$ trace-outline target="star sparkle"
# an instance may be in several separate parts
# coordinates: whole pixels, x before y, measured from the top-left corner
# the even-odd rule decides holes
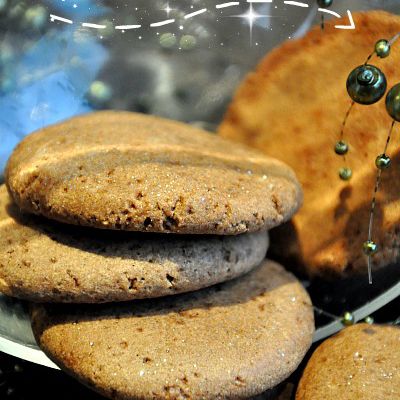
[[[165,8],[163,10],[167,13],[167,17],[169,17],[171,11],[175,10],[174,9],[170,7],[169,2],[167,2]]]
[[[250,47],[252,44],[253,27],[257,19],[264,18],[270,18],[271,16],[272,15],[264,14],[258,14],[254,9],[252,3],[250,3],[249,6],[248,10],[244,13],[242,14],[229,16],[235,18],[240,18],[244,21],[243,22],[247,23],[249,27],[250,41]]]

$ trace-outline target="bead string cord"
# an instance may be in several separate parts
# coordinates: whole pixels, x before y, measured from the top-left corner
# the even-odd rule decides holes
[[[389,39],[388,43],[391,47],[400,37],[400,32],[396,34],[390,39]]]
[[[367,58],[364,64],[365,65],[369,64],[368,63],[376,53],[374,50]]]
[[[378,169],[371,206],[369,222],[368,231],[368,240],[364,244],[364,251],[367,255],[368,270],[368,274],[369,284],[372,284],[372,255],[377,251],[377,247],[372,238],[372,233],[374,218],[376,203],[377,193],[379,189],[381,180],[382,170],[390,166],[390,158],[386,155],[392,134],[396,122],[397,121],[393,120],[387,138],[385,146],[384,151],[381,155],[377,157],[376,162],[375,162]]]
[[[321,315],[325,316],[333,320],[338,320],[342,319],[338,316],[328,312],[316,306],[313,306],[314,311],[318,314]]]
[[[347,182],[352,176],[352,170],[347,165],[346,155],[349,150],[349,145],[343,140],[347,122],[355,103],[366,105],[372,104],[378,102],[386,92],[387,86],[386,77],[379,69],[368,63],[375,55],[381,58],[385,58],[390,55],[391,47],[400,37],[400,31],[389,40],[381,39],[375,45],[374,51],[367,58],[363,65],[359,66],[350,73],[347,83],[347,91],[352,100],[350,105],[346,113],[340,130],[339,141],[337,141],[334,149],[336,154],[343,157],[343,165],[339,170],[339,178]],[[388,104],[388,96],[386,102],[386,107],[393,120],[388,135],[383,153],[376,158],[375,164],[378,169],[371,206],[368,229],[368,239],[363,244],[363,251],[367,258],[368,280],[372,285],[372,256],[377,252],[378,248],[376,244],[372,239],[373,225],[374,221],[377,196],[380,187],[382,171],[390,166],[391,160],[386,154],[389,146],[392,134],[397,118],[393,116],[393,105]]]
[[[340,176],[346,173],[345,171],[351,171],[349,167],[348,168],[346,158],[346,154],[348,151],[348,146],[346,142],[344,142],[344,135],[346,124],[354,105],[355,105],[355,101],[352,101],[347,111],[343,120],[341,129],[340,134],[340,138],[335,148],[335,152],[343,157],[343,163],[344,165],[341,171],[343,173]]]
[[[333,321],[318,329],[315,333],[313,341],[316,342],[329,336],[339,331],[345,326],[351,325],[363,319],[368,323],[374,323],[373,319],[368,316],[381,307],[396,298],[400,292],[400,281],[386,292],[375,298],[375,299],[352,312],[345,312],[342,317],[335,315],[315,306],[313,308],[315,313],[329,318]],[[390,128],[383,153],[377,157],[375,163],[378,169],[371,206],[368,231],[368,239],[364,244],[364,251],[368,257],[368,279],[370,284],[372,284],[372,263],[371,256],[377,250],[376,246],[372,239],[372,234],[375,211],[377,193],[380,187],[382,171],[390,165],[390,158],[386,155],[396,120],[394,119]],[[348,145],[344,140],[344,135],[347,122],[353,108],[356,102],[353,98],[342,122],[339,139],[335,147],[335,152],[339,155],[343,157],[344,166],[339,171],[339,177],[343,180],[349,180],[352,175],[352,171],[347,165],[346,155],[349,149]],[[363,65],[367,66],[370,61],[375,55],[384,58],[389,55],[391,46],[400,38],[400,32],[387,41],[383,40],[376,42],[374,51],[369,54]],[[326,8],[332,5],[333,0],[317,0],[318,5]],[[325,23],[324,15],[322,13],[321,18],[321,29],[323,32]],[[380,100],[386,90],[386,85],[384,92],[378,97],[376,101]],[[392,323],[400,324],[400,317]],[[372,249],[373,253],[369,253]]]
[[[318,314],[318,315],[322,315],[329,318],[330,319],[340,323],[344,326],[349,326],[355,324],[355,319],[353,313],[348,311],[344,312],[342,316],[341,317],[326,311],[318,307],[314,306],[313,305],[314,312]],[[374,322],[373,318],[369,316],[364,317],[364,322],[371,324]]]
[[[344,134],[347,122],[351,112],[356,102],[352,100],[343,120],[338,142],[336,144],[335,149],[335,153],[343,157],[343,167],[339,169],[339,177],[343,180],[349,180],[352,175],[352,171],[347,165],[346,155],[349,149],[348,144],[344,140]],[[367,58],[363,65],[366,66],[368,63],[376,53],[374,50]]]
[[[335,152],[339,155],[343,156],[343,159],[346,164],[346,159],[345,155],[347,154],[348,150],[348,146],[346,142],[344,142],[344,134],[347,122],[355,102],[353,99],[345,115],[342,125],[339,137],[340,138],[337,144],[337,147],[340,144],[343,149],[345,146],[346,152],[342,153],[335,148]],[[388,44],[389,48],[400,38],[400,32],[387,41],[387,46]],[[375,49],[366,59],[366,60],[363,65],[367,65],[374,55],[377,55],[377,51]],[[346,165],[345,165],[343,169],[346,169]],[[378,41],[378,43],[380,42],[382,41]],[[348,180],[349,178],[345,179]]]
[[[317,0],[317,5],[325,10],[325,12],[329,12],[329,11],[325,9],[329,8],[332,5],[333,1],[334,0]],[[325,17],[323,11],[321,14],[321,22],[320,24],[322,32],[325,28]]]
[[[372,256],[377,252],[378,248],[376,244],[372,239],[372,235],[374,220],[377,196],[380,186],[382,173],[383,169],[389,168],[391,161],[390,157],[387,156],[387,152],[388,148],[396,121],[394,118],[389,130],[383,153],[377,157],[375,163],[378,170],[376,178],[372,201],[371,204],[370,215],[368,229],[368,238],[366,242],[364,242],[363,247],[364,252],[367,256],[367,260],[368,278],[369,284],[372,284]],[[388,51],[390,51],[391,46],[399,39],[400,33],[398,33],[387,41]],[[379,54],[377,50],[378,43],[384,43],[384,41],[379,41],[376,46],[376,50],[369,56],[370,60],[374,54]],[[384,58],[388,55],[384,54]]]
[[[313,307],[316,313],[327,316],[333,321],[321,327],[316,330],[313,339],[313,343],[317,342],[338,332],[345,326],[351,325],[363,320],[368,323],[373,323],[373,320],[369,316],[395,299],[400,295],[400,282],[398,282],[383,293],[364,305],[350,312],[345,312],[342,317],[336,316],[317,307]],[[400,316],[399,319],[393,322],[395,324],[400,324]]]

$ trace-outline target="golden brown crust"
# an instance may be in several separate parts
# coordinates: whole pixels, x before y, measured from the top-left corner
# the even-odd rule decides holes
[[[306,367],[297,389],[296,400],[326,400],[369,399],[377,400],[400,399],[400,327],[359,324],[352,327],[347,328],[340,333],[322,343],[313,354]]]
[[[11,203],[4,184],[0,188],[0,292],[12,296],[32,301],[47,302],[95,303],[157,297],[196,290],[240,276],[260,264],[265,257],[268,245],[268,234],[264,231],[233,236],[220,236],[157,235],[148,233],[118,232],[79,227],[61,224],[39,217],[20,213],[15,205]]]
[[[34,306],[32,324],[36,339],[41,348],[64,370],[104,395],[116,399],[244,399],[263,392],[279,384],[297,367],[311,343],[314,328],[312,307],[307,293],[297,280],[276,263],[265,261],[263,265],[241,278],[197,292],[149,301],[140,301],[111,306],[81,306],[77,307],[56,305]]]
[[[282,163],[247,148],[181,123],[133,113],[108,111],[77,117],[57,125],[48,127],[29,136],[22,141],[10,157],[6,170],[6,183],[15,201],[21,209],[64,222],[100,228],[158,232],[219,234],[236,234],[270,228],[288,219],[299,208],[302,198],[301,190],[292,171]]]
[[[364,62],[378,39],[391,37],[400,31],[400,17],[380,11],[353,14],[357,29],[348,31],[335,29],[333,25],[347,22],[335,19],[327,23],[324,33],[317,27],[300,40],[289,41],[270,53],[248,77],[239,89],[219,130],[221,135],[250,145],[289,164],[297,173],[304,190],[304,206],[293,219],[292,242],[283,234],[276,252],[293,257],[312,275],[351,275],[355,273],[366,273],[366,260],[362,252],[362,244],[367,238],[370,205],[375,181],[376,169],[374,163],[376,157],[383,152],[387,134],[391,123],[383,101],[368,107],[359,105],[355,106],[348,121],[345,136],[350,145],[350,151],[347,157],[348,163],[354,173],[350,183],[339,181],[338,172],[344,161],[334,153],[333,148],[338,139],[343,119],[350,104],[345,85],[347,77],[351,70]],[[389,147],[389,153],[393,159],[393,168],[383,173],[382,189],[378,199],[374,237],[381,250],[374,258],[374,266],[378,268],[400,261],[400,239],[398,233],[400,203],[398,194],[400,190],[398,145]],[[390,87],[400,79],[396,66],[400,63],[399,43],[395,43],[389,58],[381,60],[375,57],[370,61],[385,73]]]

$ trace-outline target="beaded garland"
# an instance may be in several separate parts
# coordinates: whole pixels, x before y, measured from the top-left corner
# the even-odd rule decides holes
[[[357,67],[350,73],[346,83],[347,91],[351,100],[350,105],[346,113],[342,124],[339,138],[334,147],[335,153],[343,158],[344,166],[339,169],[339,178],[345,181],[349,181],[352,176],[352,171],[346,164],[346,155],[350,149],[344,138],[344,134],[346,123],[355,104],[368,105],[373,104],[381,100],[387,91],[387,82],[384,73],[377,67],[368,62],[375,56],[383,59],[390,55],[392,45],[400,36],[400,32],[389,40],[383,39],[378,40],[375,45],[374,50],[367,58],[364,64]],[[372,283],[372,256],[378,252],[378,246],[372,238],[373,227],[377,193],[378,193],[380,185],[382,172],[390,167],[391,163],[391,159],[387,154],[388,147],[391,139],[393,130],[396,122],[400,122],[400,83],[390,89],[386,97],[386,109],[388,113],[393,120],[391,125],[389,131],[383,153],[377,156],[375,160],[375,165],[378,171],[376,178],[372,201],[371,205],[367,240],[363,243],[362,250],[367,257],[368,277],[370,285]]]

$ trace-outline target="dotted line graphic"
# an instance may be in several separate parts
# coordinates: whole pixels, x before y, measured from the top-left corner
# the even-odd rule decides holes
[[[350,10],[347,10],[347,13],[349,21],[349,25],[335,25],[335,29],[344,29],[348,30],[355,29],[355,24]],[[74,21],[54,14],[50,14],[50,21],[53,22],[57,21],[68,24],[74,24]],[[305,8],[310,8],[309,4],[301,2],[289,0],[285,0],[283,3],[290,6]],[[226,2],[215,5],[216,10],[240,5],[240,1],[233,1],[231,2]],[[150,23],[149,27],[159,27],[165,25],[174,23],[176,19],[167,19],[161,21]],[[184,15],[184,19],[189,19],[205,13],[208,11],[206,7],[201,9]],[[142,25],[119,25],[114,27],[115,30],[123,30],[138,29],[142,27]],[[95,29],[105,29],[107,25],[102,25],[91,23],[83,22],[80,24],[84,27]],[[341,15],[333,11],[323,8],[318,8],[318,12],[330,14],[338,18],[342,17]],[[247,0],[247,3],[271,3],[275,0]]]

